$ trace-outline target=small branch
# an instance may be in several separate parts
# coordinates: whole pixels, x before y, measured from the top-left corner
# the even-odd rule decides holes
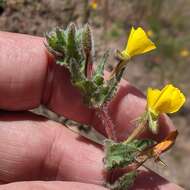
[[[146,129],[147,125],[147,123],[145,122],[141,123],[140,123],[138,127],[136,127],[127,139],[124,143],[126,143],[126,144],[133,140],[137,137]]]
[[[102,124],[105,128],[105,130],[108,136],[108,138],[114,140],[116,143],[117,141],[116,133],[115,128],[115,126],[109,114],[108,107],[108,103],[107,103],[103,105],[98,109],[98,115],[100,118],[102,122]]]
[[[86,77],[89,79],[91,79],[92,75],[93,68],[92,57],[89,55],[91,54],[89,54],[86,59],[86,63],[85,67],[86,65],[85,71]]]

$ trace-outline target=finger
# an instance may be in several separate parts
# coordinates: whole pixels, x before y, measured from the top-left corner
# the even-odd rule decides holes
[[[68,72],[62,67],[53,64],[53,59],[47,51],[43,43],[44,39],[42,38],[25,35],[1,32],[0,35],[0,45],[1,43],[0,54],[1,65],[0,74],[0,107],[9,110],[23,110],[37,107],[42,102],[44,97],[47,97],[50,90],[51,97],[49,97],[49,103],[47,103],[52,110],[69,118],[89,123],[92,118],[92,111],[88,109],[84,106],[79,92],[71,85]],[[117,115],[119,111],[112,111],[115,110],[119,110],[123,107],[125,114],[127,109],[125,106],[126,99],[135,99],[137,97],[137,102],[140,106],[139,109],[134,109],[136,105],[132,108],[136,111],[131,111],[133,115],[138,115],[145,108],[141,105],[146,103],[142,99],[138,98],[143,96],[140,92],[125,81],[122,81],[120,90],[115,99],[113,104],[110,108],[111,114],[118,119],[118,120],[123,126],[125,122],[122,122],[123,117],[121,113],[120,119]],[[53,78],[48,71],[48,67],[52,69],[53,66],[54,77],[51,87],[49,80]],[[134,95],[134,98],[130,98],[130,95]],[[129,117],[129,112],[126,116]]]
[[[48,107],[55,112],[68,118],[76,120],[82,123],[92,124],[94,126],[103,133],[105,134],[104,126],[102,124],[98,119],[92,110],[90,110],[84,105],[81,97],[79,91],[72,86],[69,77],[69,73],[63,67],[53,64],[53,60],[47,52],[43,43],[43,39],[25,35],[6,33],[0,33],[0,43],[3,48],[0,49],[0,58],[1,62],[0,77],[0,107],[9,110],[23,110],[37,107],[43,101],[45,101]],[[145,107],[145,101],[142,97],[142,94],[135,88],[125,81],[122,81],[120,85],[120,89],[109,108],[109,113],[116,126],[117,135],[120,140],[125,139],[131,132],[134,126],[132,121],[144,111]],[[160,136],[154,137],[159,139],[167,135],[170,130],[173,130],[173,124],[164,116],[161,120]],[[48,69],[53,67],[54,77],[53,79]],[[48,80],[52,79],[52,83]]]
[[[18,181],[39,180],[61,180],[83,182],[101,185],[104,183],[105,175],[105,171],[103,165],[103,160],[104,154],[100,147],[70,131],[61,125],[55,122],[47,120],[44,118],[36,116],[30,113],[5,114],[1,113],[0,120],[0,183],[6,183]],[[142,184],[141,180],[144,179],[144,174],[142,171],[137,181],[143,187],[147,187],[148,182],[152,180],[151,175],[155,176],[154,179],[158,185],[163,186],[167,185],[167,186],[175,187],[175,185],[162,179],[162,178],[146,170],[147,178],[147,183]]]
[[[104,178],[103,161],[102,163],[103,156],[103,152],[100,147],[72,132],[60,124],[34,115],[30,113],[25,113],[5,114],[1,113],[0,118],[0,181],[6,183],[15,181],[36,180],[60,180],[77,181],[98,184],[103,184]]]
[[[47,182],[37,181],[35,182],[23,182],[11,183],[6,185],[2,185],[0,186],[0,190],[21,190],[19,189],[25,190],[29,190],[33,189],[38,190],[57,190],[61,189],[65,190],[69,189],[76,190],[104,190],[108,189],[100,186],[89,184],[73,182],[59,182],[61,181],[53,182]],[[161,185],[157,182],[155,181],[156,177],[153,177],[154,178],[151,183],[154,182],[154,184],[150,186],[143,180],[143,184],[141,185],[133,185],[135,186],[131,188],[131,190],[135,190],[139,189],[144,190],[148,190],[146,189],[153,190],[155,189],[160,190],[182,190],[184,189],[174,184],[166,184],[163,179],[159,179],[166,185]],[[153,176],[148,176],[147,174],[143,174],[146,176],[144,176],[146,180],[150,181],[150,177],[152,177]]]
[[[38,190],[61,190],[59,189],[66,190],[70,189],[73,190],[106,190],[108,189],[100,186],[89,184],[82,183],[70,182],[59,182],[61,181],[53,182],[47,182],[39,181],[35,181],[33,182],[23,182],[11,183],[6,185],[2,185],[0,186],[0,190],[29,190],[33,189]]]
[[[1,109],[16,110],[20,110],[29,109],[39,105],[41,100],[42,92],[43,94],[45,80],[47,71],[47,64],[50,64],[51,60],[46,52],[41,38],[24,35],[8,33],[0,32],[0,67],[0,91],[1,89],[0,98],[0,105]]]
[[[0,73],[0,108],[8,110],[25,110],[39,106],[43,102],[48,104],[50,109],[59,114],[64,115],[69,118],[74,118],[79,121],[89,123],[90,121],[92,112],[84,105],[80,94],[71,84],[68,71],[60,66],[53,64],[54,60],[47,51],[43,42],[45,39],[26,35],[0,32],[0,60],[1,64]]]

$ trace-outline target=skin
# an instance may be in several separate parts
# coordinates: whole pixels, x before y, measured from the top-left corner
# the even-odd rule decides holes
[[[78,121],[91,125],[105,135],[104,129],[93,110],[89,110],[83,103],[79,92],[71,85],[68,72],[64,68],[54,64],[53,59],[44,46],[42,38],[25,35],[0,32],[0,108],[4,111],[0,111],[0,190],[28,190],[32,189],[39,190],[56,190],[61,189],[82,190],[107,190],[102,186],[105,174],[102,161],[103,157],[102,147],[87,140],[72,132],[60,124],[29,112],[27,110],[38,107],[41,103],[45,104],[47,108],[59,114]],[[142,94],[135,88],[125,81],[121,81],[120,87],[116,96],[110,105],[109,109],[110,115],[117,126],[117,135],[120,140],[124,140],[134,127],[132,121],[142,113],[146,104]],[[174,184],[169,182],[156,174],[146,169],[142,168],[134,186],[132,189],[143,189],[176,190],[183,189]],[[159,136],[152,136],[147,132],[142,135],[151,137],[157,140],[163,139],[170,131],[175,129],[171,122],[166,116],[162,116],[160,120],[161,127]]]

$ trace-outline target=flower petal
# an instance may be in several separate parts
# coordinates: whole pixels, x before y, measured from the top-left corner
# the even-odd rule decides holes
[[[130,57],[130,56],[127,51],[127,47],[130,42],[132,39],[133,35],[135,31],[135,29],[133,26],[130,32],[127,44],[125,48],[121,53],[124,58],[127,59]]]
[[[149,95],[147,98],[149,101],[148,105],[150,109],[157,113],[173,113],[179,110],[184,103],[185,101],[185,96],[181,93],[179,89],[175,88],[173,85],[169,84],[170,85],[166,85],[160,92],[160,94],[159,95],[158,90],[156,95],[156,90],[151,90],[154,91],[155,91],[154,93],[152,92],[150,93],[149,91]]]
[[[185,101],[185,96],[181,93],[179,89],[174,89],[176,90],[172,93],[171,98],[171,102],[170,106],[167,111],[167,113],[173,113],[178,111],[184,103]]]
[[[147,95],[147,99],[148,105],[149,107],[153,107],[157,100],[160,95],[161,91],[157,89],[148,88]]]
[[[149,39],[144,30],[140,27],[139,27],[135,30],[131,31],[131,35],[132,34],[128,41],[127,47],[126,50],[128,53],[130,57],[137,55],[139,55],[150,51],[156,48],[155,44]]]
[[[129,39],[128,37],[128,42],[126,43],[130,43],[131,39],[132,39],[133,35],[135,32],[136,31],[134,27],[133,26],[130,32]],[[127,49],[127,46],[126,47]]]

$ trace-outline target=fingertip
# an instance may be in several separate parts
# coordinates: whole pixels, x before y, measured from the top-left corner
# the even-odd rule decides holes
[[[79,190],[108,190],[108,189],[101,186],[90,184],[75,182],[54,181],[48,181],[50,182],[44,181],[31,181],[27,182],[18,182],[12,183],[5,185],[0,186],[0,190],[21,190],[19,189],[25,190],[29,190],[33,189],[38,190],[58,190],[63,189],[68,190],[66,189]]]

